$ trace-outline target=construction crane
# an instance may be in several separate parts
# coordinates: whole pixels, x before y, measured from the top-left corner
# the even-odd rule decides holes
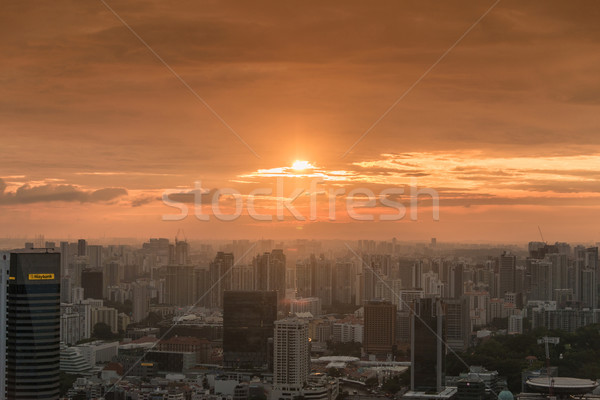
[[[540,227],[538,224],[538,230],[539,232],[543,243],[546,243],[546,241],[545,241]]]
[[[554,379],[551,377],[549,369],[550,367],[550,359],[549,344],[557,345],[560,341],[560,337],[549,337],[545,336],[542,338],[537,340],[537,343],[540,344],[544,343],[545,347],[546,363],[546,373],[548,377],[549,389],[549,397],[552,398],[554,397]],[[541,230],[540,233],[541,235]]]

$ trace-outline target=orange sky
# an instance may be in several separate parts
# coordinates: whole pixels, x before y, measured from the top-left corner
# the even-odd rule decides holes
[[[594,222],[600,217],[600,4],[596,1],[500,1],[398,104],[346,157],[342,157],[352,144],[488,10],[494,1],[277,2],[213,1],[150,2],[106,0],[116,13],[251,147],[251,151],[214,115],[99,1],[8,2],[0,15],[0,132],[3,148],[0,166],[0,236],[44,234],[49,237],[130,237],[173,236],[182,227],[189,238],[398,238],[403,240],[482,241],[520,242],[539,239],[538,224],[549,241],[600,241],[600,230]],[[205,198],[224,186],[238,190],[244,198],[255,188],[275,188],[277,176],[283,176],[286,197],[296,188],[306,189],[295,205],[307,216],[310,179],[322,178],[316,220],[294,221],[288,212],[284,221],[254,221],[244,212],[236,222],[200,221],[192,216],[180,221],[163,221],[161,216],[178,212],[162,203],[162,192],[179,192],[189,206],[195,182],[201,180]],[[440,219],[433,221],[429,200],[422,201],[418,221],[353,221],[343,212],[346,196],[336,197],[336,221],[327,219],[328,193],[331,189],[367,188],[377,194],[387,188],[406,188],[411,184],[436,189],[440,196]],[[273,213],[276,194],[255,201],[260,213]],[[308,161],[305,171],[290,168],[296,159]],[[232,212],[232,198],[224,198],[223,211]],[[378,202],[373,210],[377,216],[388,212]]]

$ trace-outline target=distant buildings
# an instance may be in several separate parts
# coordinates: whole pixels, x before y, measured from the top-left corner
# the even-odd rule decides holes
[[[294,314],[299,313],[304,313],[308,312],[312,314],[315,318],[322,314],[321,307],[321,299],[317,297],[310,297],[308,298],[299,298],[290,300],[290,313]]]

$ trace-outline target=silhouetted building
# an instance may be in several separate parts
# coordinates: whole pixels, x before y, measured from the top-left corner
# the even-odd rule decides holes
[[[271,362],[270,358],[269,341],[273,338],[274,328],[274,323],[277,317],[277,293],[273,291],[226,291],[224,294],[223,337],[224,366],[228,368],[255,369],[267,369]]]
[[[445,353],[445,337],[443,329],[443,314],[441,300],[438,298],[423,298],[415,301],[411,324],[412,329],[411,336],[411,390],[416,391],[430,391],[441,392],[444,380],[443,373],[444,369],[443,365]]]
[[[0,323],[0,336],[6,340],[0,341],[0,353],[2,378],[0,382],[0,392],[3,398],[10,400],[23,399],[58,399],[60,379],[59,371],[60,335],[60,254],[56,253],[2,253],[0,263],[2,274],[2,290],[0,290],[0,315],[2,319]]]
[[[77,255],[81,257],[82,256],[86,256],[87,252],[87,243],[85,239],[79,239],[78,242],[78,253]]]
[[[103,275],[103,271],[99,269],[84,269],[81,274],[81,286],[84,290],[84,298],[100,299],[104,298],[103,294],[104,286]]]
[[[364,307],[364,333],[363,346],[365,353],[386,356],[393,353],[395,349],[396,333],[395,335],[396,323],[396,306],[389,301],[373,300],[366,303]]]
[[[232,279],[231,270],[234,265],[234,257],[232,253],[218,252],[214,260],[210,265],[211,282],[214,286],[211,292],[211,303],[213,307],[223,307],[223,295],[225,291],[231,290],[231,285]]]
[[[515,280],[516,260],[516,256],[505,252],[500,256],[499,267],[499,297],[504,297],[504,293],[509,292],[515,292]]]

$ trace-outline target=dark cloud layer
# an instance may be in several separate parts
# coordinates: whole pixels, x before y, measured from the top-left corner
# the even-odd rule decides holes
[[[54,202],[67,202],[96,203],[109,202],[115,200],[128,194],[127,190],[120,188],[105,188],[94,190],[86,190],[78,188],[72,185],[60,185],[48,184],[37,186],[31,186],[28,184],[18,187],[15,192],[6,192],[6,183],[0,178],[0,204],[24,204]]]

